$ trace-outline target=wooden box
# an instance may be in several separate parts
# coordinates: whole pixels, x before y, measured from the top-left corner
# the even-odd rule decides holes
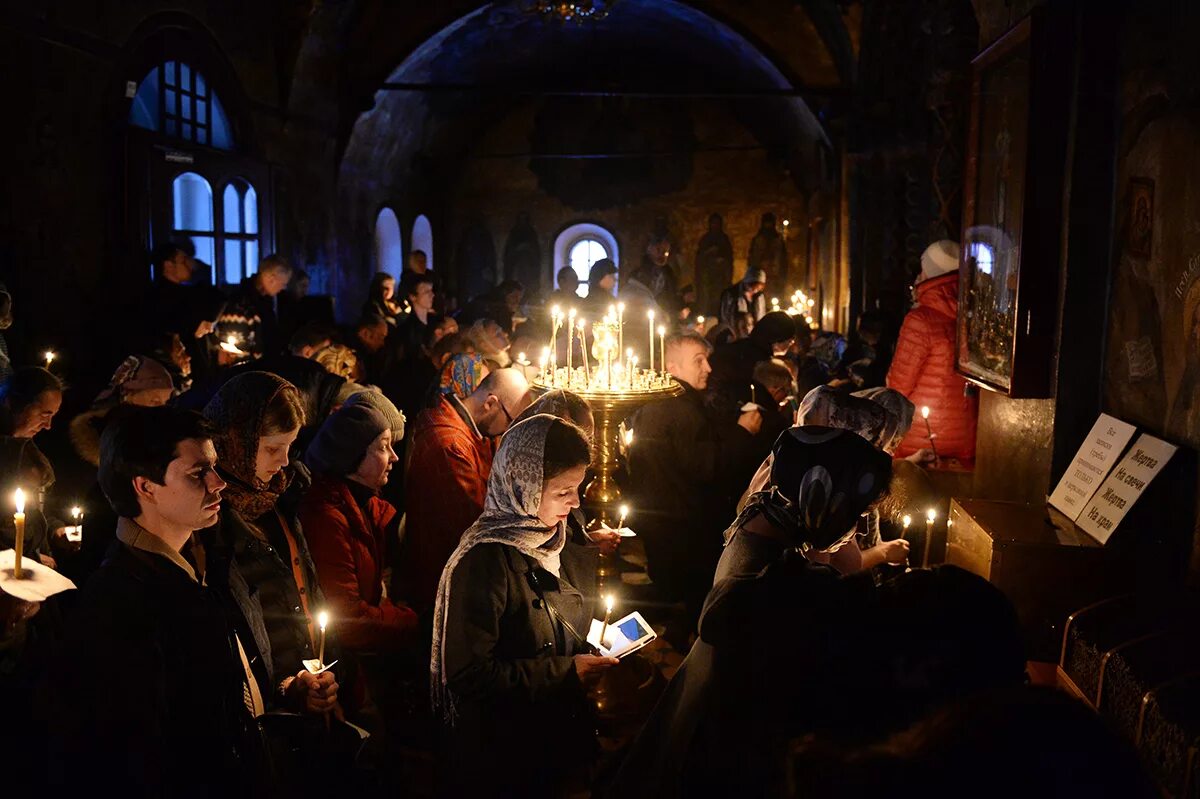
[[[1015,606],[1025,633],[1029,660],[1058,661],[1062,640],[1062,626],[1071,612],[1090,603],[1120,592],[1122,577],[1110,553],[1076,527],[1072,521],[1049,506],[984,500],[952,499],[950,510],[945,561],[984,577],[1002,590]]]

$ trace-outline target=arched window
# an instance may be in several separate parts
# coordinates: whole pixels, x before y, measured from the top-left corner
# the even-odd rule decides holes
[[[203,75],[186,62],[168,61],[153,68],[140,82],[131,106],[129,120],[132,125],[161,133],[168,137],[224,150],[233,150],[233,139],[231,127],[223,106]]]
[[[376,262],[376,270],[388,273],[398,279],[404,269],[404,257],[400,230],[397,217],[392,209],[385,207],[379,212],[375,226]]]
[[[214,224],[213,193],[208,181],[194,172],[183,172],[173,180],[173,209],[172,238],[176,240],[190,239],[195,247],[195,257],[213,268],[212,276],[215,282],[216,244]]]
[[[591,267],[598,259],[609,258],[619,265],[618,249],[616,239],[610,231],[594,223],[578,223],[565,228],[555,239],[552,281],[554,288],[558,288],[557,274],[562,268],[569,267],[578,275],[580,284],[578,292],[581,297],[587,296],[587,281]]]
[[[422,214],[417,217],[413,225],[411,246],[414,251],[419,250],[425,253],[427,261],[427,268],[431,270],[434,268],[431,225],[428,218]]]
[[[223,192],[222,232],[224,259],[223,267],[224,283],[234,285],[256,272],[259,260],[259,227],[257,193],[249,182],[239,178],[228,183]]]

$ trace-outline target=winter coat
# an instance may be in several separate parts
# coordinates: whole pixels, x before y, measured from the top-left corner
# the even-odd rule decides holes
[[[439,788],[439,795],[536,796],[557,794],[552,786],[562,777],[585,766],[591,753],[592,725],[584,703],[585,694],[574,669],[573,656],[590,651],[551,615],[550,606],[585,638],[595,609],[595,553],[568,543],[562,552],[559,579],[513,547],[489,542],[469,549],[455,569],[448,601],[444,660],[448,687],[457,696],[457,718],[449,731]]]
[[[257,357],[277,353],[283,350],[286,343],[282,339],[282,331],[277,314],[275,300],[259,292],[256,275],[244,279],[237,291],[230,299],[217,321],[217,335],[222,340],[231,335],[235,336],[240,349]]]
[[[630,494],[637,517],[630,522],[645,543],[651,579],[673,599],[688,599],[695,614],[710,586],[714,569],[721,552],[721,533],[733,519],[736,500],[754,467],[757,454],[751,434],[731,421],[716,422],[704,405],[703,395],[686,384],[682,395],[643,406],[634,420],[635,442],[629,454]]]
[[[491,470],[493,451],[490,445],[463,416],[463,407],[442,396],[435,406],[421,413],[409,438],[410,457],[406,478],[406,532],[401,561],[403,596],[421,613],[432,610],[443,568],[466,529],[474,523],[481,513]]]
[[[976,396],[965,396],[966,380],[956,373],[956,326],[958,303],[958,274],[951,273],[921,282],[917,287],[918,306],[909,312],[902,325],[887,379],[887,386],[902,392],[919,410],[923,405],[930,408],[929,422],[939,456],[969,459],[974,458],[978,407]],[[903,440],[895,455],[904,457],[930,445],[925,424],[918,420]]]
[[[243,701],[244,674],[227,608],[215,591],[199,583],[163,556],[136,549],[121,543],[85,588],[62,649],[47,673],[39,716],[54,720],[41,744],[60,762],[46,772],[48,795],[92,794],[135,797],[251,795],[260,759],[257,729]]]
[[[300,503],[299,518],[306,535],[321,587],[332,608],[331,616],[337,620],[341,644],[347,649],[360,652],[387,652],[403,648],[415,634],[418,617],[409,607],[394,603],[383,595],[383,578],[389,535],[395,534],[396,508],[374,496],[361,508],[344,479],[318,474]]]
[[[755,321],[762,318],[766,313],[766,299],[763,291],[746,300],[744,284],[738,283],[729,286],[721,292],[719,304],[719,321],[735,330],[739,314],[750,313]]]

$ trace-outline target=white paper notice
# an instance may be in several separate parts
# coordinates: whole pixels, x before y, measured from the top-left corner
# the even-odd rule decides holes
[[[1077,520],[1136,431],[1135,427],[1105,414],[1101,414],[1049,499],[1049,503],[1073,520]]]
[[[1175,446],[1143,433],[1097,491],[1077,521],[1079,527],[1102,543],[1106,542],[1144,490],[1175,453]]]

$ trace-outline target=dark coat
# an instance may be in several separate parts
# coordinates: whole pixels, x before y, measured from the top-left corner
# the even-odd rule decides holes
[[[711,584],[714,569],[721,552],[721,533],[733,521],[736,501],[745,484],[740,475],[753,470],[755,463],[754,437],[731,421],[716,420],[706,408],[702,394],[685,384],[684,395],[652,403],[641,409],[635,420],[636,439],[629,456],[632,502],[637,514],[630,522],[645,543],[651,579],[673,599],[687,599],[695,612]]]
[[[249,795],[256,780],[261,757],[255,725],[243,702],[243,672],[226,606],[214,591],[196,582],[166,558],[119,544],[85,589],[63,647],[49,671],[41,693],[43,718],[52,719],[43,747],[59,762],[44,775],[59,785],[49,793],[136,796]]]
[[[474,547],[465,554],[454,570],[446,612],[445,665],[449,690],[457,697],[457,721],[449,731],[443,793],[485,795],[554,795],[553,783],[587,763],[593,728],[584,703],[585,694],[574,669],[573,656],[591,651],[551,617],[548,603],[583,636],[587,635],[595,603],[595,554],[569,543],[561,553],[561,579],[538,567],[537,562],[504,544],[488,543]]]
[[[240,349],[257,356],[279,353],[286,347],[276,308],[275,299],[259,292],[256,275],[244,279],[225,307],[218,320],[218,336],[222,339],[231,334],[237,336]]]
[[[614,797],[761,796],[786,795],[787,742],[835,722],[842,715],[847,695],[861,692],[864,642],[854,623],[869,616],[876,592],[869,574],[840,579],[831,568],[806,562],[799,555],[780,558],[760,573],[743,574],[718,581],[706,601],[699,637],[635,741],[612,784],[601,795]]]
[[[273,509],[252,523],[259,533],[231,507],[224,507],[218,524],[200,534],[205,544],[206,568],[210,576],[226,581],[231,562],[240,574],[248,589],[244,596],[234,592],[244,615],[252,628],[261,629],[266,636],[267,648],[262,654],[270,676],[271,693],[263,692],[268,704],[279,697],[276,690],[280,683],[303,669],[302,661],[316,657],[291,563],[287,561],[288,545]],[[325,601],[319,585],[315,566],[295,511],[282,501],[279,507],[296,540],[298,565],[304,572],[309,609],[314,617]],[[327,646],[326,662],[334,660]],[[297,486],[299,494],[304,486]]]

